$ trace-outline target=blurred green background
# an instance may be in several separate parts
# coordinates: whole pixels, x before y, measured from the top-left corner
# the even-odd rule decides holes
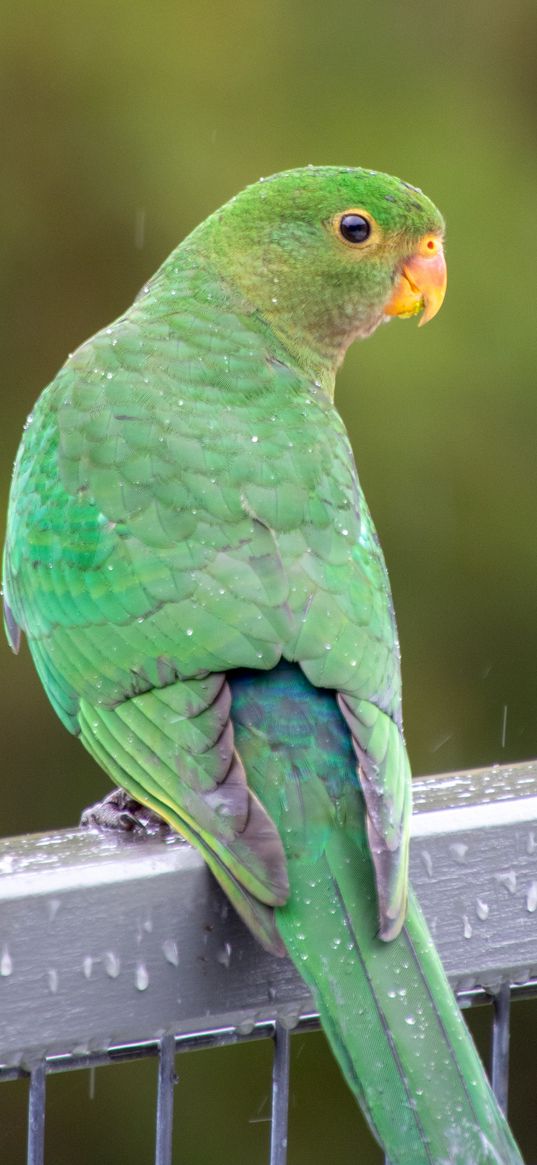
[[[338,383],[338,403],[349,426],[364,487],[381,536],[392,580],[403,651],[407,735],[414,771],[423,773],[537,756],[537,656],[535,507],[537,502],[535,357],[536,11],[534,0],[360,0],[233,0],[125,0],[70,3],[52,0],[8,6],[4,0],[0,46],[0,106],[5,123],[2,152],[3,297],[2,498],[7,499],[10,471],[24,419],[38,393],[73,347],[120,312],[177,241],[211,210],[257,176],[309,162],[359,164],[392,172],[424,188],[448,218],[449,295],[439,319],[423,331],[397,321],[349,353]],[[53,717],[24,650],[16,661],[3,645],[3,834],[45,829],[76,823],[82,807],[107,790],[107,780]],[[181,1058],[177,1108],[177,1159],[194,1165],[267,1159],[269,1048],[253,1046]],[[87,1073],[51,1081],[47,1160],[55,1165],[151,1161],[154,1064],[98,1072],[96,1098],[90,1102]],[[329,1157],[342,1165],[381,1161],[319,1035],[295,1040],[290,1165],[306,1165]],[[530,1160],[537,1161],[537,1134],[534,1127],[536,1007],[529,1004],[514,1008],[512,1120]],[[5,1165],[23,1162],[24,1087],[17,1083],[0,1088],[0,1145]]]

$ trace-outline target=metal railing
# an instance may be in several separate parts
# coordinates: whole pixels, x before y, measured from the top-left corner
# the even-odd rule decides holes
[[[198,854],[177,838],[147,838],[78,830],[0,840],[0,1080],[29,1077],[28,1164],[43,1165],[46,1079],[49,1074],[158,1055],[155,1165],[171,1165],[172,1155],[175,1054],[185,1050],[267,1037],[274,1039],[270,1165],[286,1165],[291,1031],[318,1026],[310,995],[289,961],[270,957],[255,943],[228,905]],[[512,995],[537,994],[537,762],[416,779],[411,875],[451,982],[462,1005],[493,1000],[492,1083],[501,1106],[507,1106],[510,1002]]]

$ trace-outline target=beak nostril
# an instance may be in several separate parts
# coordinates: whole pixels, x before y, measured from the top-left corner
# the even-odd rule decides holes
[[[418,247],[418,253],[427,258],[435,257],[442,249],[442,244],[440,239],[433,234],[423,237]]]

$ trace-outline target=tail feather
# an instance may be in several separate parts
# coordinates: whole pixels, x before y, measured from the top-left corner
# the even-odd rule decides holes
[[[275,908],[276,925],[289,954],[314,995],[326,1033],[345,1076],[392,1165],[522,1165],[522,1159],[490,1088],[481,1062],[460,1013],[416,899],[411,891],[406,922],[398,937],[387,943],[378,938],[377,898],[372,863],[366,839],[365,806],[356,781],[349,735],[331,693],[313,689],[295,668],[283,665],[269,673],[244,673],[232,682],[236,739],[251,785],[280,829],[287,857],[291,892],[286,905]]]
[[[374,934],[374,897],[364,909],[359,901],[360,885],[349,886],[364,857],[350,854],[348,844],[335,856],[335,844],[321,876],[316,868],[319,898],[338,906],[328,927],[311,907],[307,924],[292,871],[292,906],[277,910],[277,925],[291,957],[314,994],[325,1030],[341,1067],[373,1130],[393,1165],[509,1165],[522,1161],[503,1117],[500,1112],[440,964],[417,903],[411,895],[407,922],[399,937],[390,944],[382,943]]]

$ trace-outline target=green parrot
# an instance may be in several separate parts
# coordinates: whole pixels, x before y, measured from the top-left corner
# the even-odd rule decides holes
[[[247,926],[271,953],[290,956],[314,995],[322,1022],[345,1077],[393,1165],[520,1165],[521,1159],[456,1005],[416,900],[407,886],[411,780],[402,727],[400,657],[387,573],[342,421],[333,403],[335,374],[348,346],[394,316],[435,315],[446,287],[442,216],[420,190],[391,176],[361,168],[309,167],[261,179],[214,213],[174,250],[125,314],[78,348],[42,394],[26,427],[14,470],[4,562],[5,628],[16,651],[22,629],[53,708],[125,794],[107,807],[112,816],[134,802],[156,813],[198,848]]]

